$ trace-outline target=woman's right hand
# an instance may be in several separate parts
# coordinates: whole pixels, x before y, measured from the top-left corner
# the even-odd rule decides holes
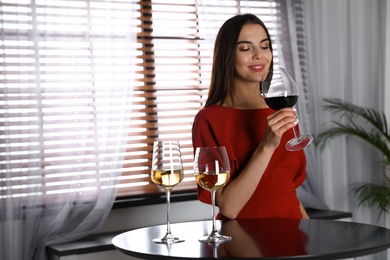
[[[262,144],[263,145],[273,149],[275,149],[279,146],[282,135],[288,130],[292,128],[298,124],[298,120],[295,113],[295,109],[290,107],[286,107],[288,108],[283,108],[268,116],[267,119],[267,127],[265,135]]]

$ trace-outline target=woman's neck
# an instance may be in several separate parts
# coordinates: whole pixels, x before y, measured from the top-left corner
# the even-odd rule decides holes
[[[235,108],[240,109],[255,109],[266,108],[268,107],[265,102],[260,93],[259,84],[250,84],[243,86],[235,86],[233,95],[228,95],[224,102],[223,102],[222,106]]]

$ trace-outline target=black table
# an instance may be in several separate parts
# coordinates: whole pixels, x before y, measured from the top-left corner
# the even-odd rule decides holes
[[[233,236],[230,242],[217,244],[217,245],[199,242],[198,238],[208,234],[211,229],[211,221],[202,221],[171,224],[172,234],[185,239],[183,243],[176,243],[169,246],[152,242],[152,238],[161,237],[166,233],[166,225],[161,225],[137,229],[120,234],[112,239],[113,245],[123,253],[131,256],[146,259],[181,259],[234,258],[241,259],[250,258],[273,259],[337,259],[354,257],[371,254],[388,249],[390,245],[390,230],[382,227],[372,225],[341,221],[312,219],[308,220],[278,219],[249,219],[245,220],[237,220],[217,221],[219,229],[222,234]]]

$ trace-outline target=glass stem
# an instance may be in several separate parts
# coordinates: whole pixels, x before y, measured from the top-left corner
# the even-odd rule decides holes
[[[217,232],[216,226],[216,222],[215,207],[215,191],[213,191],[212,193],[211,191],[212,201],[212,218],[213,216],[212,231],[213,233]]]
[[[295,139],[296,139],[298,135],[297,134],[295,127],[292,128],[294,135]]]
[[[167,216],[167,234],[171,235],[170,222],[170,198],[171,190],[166,190],[166,200]]]

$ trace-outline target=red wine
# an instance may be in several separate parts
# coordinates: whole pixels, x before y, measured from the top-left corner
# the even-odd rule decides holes
[[[267,105],[271,108],[275,110],[277,110],[281,109],[285,107],[293,107],[296,103],[298,99],[298,97],[296,94],[295,96],[277,97],[273,97],[265,98],[265,101]]]

